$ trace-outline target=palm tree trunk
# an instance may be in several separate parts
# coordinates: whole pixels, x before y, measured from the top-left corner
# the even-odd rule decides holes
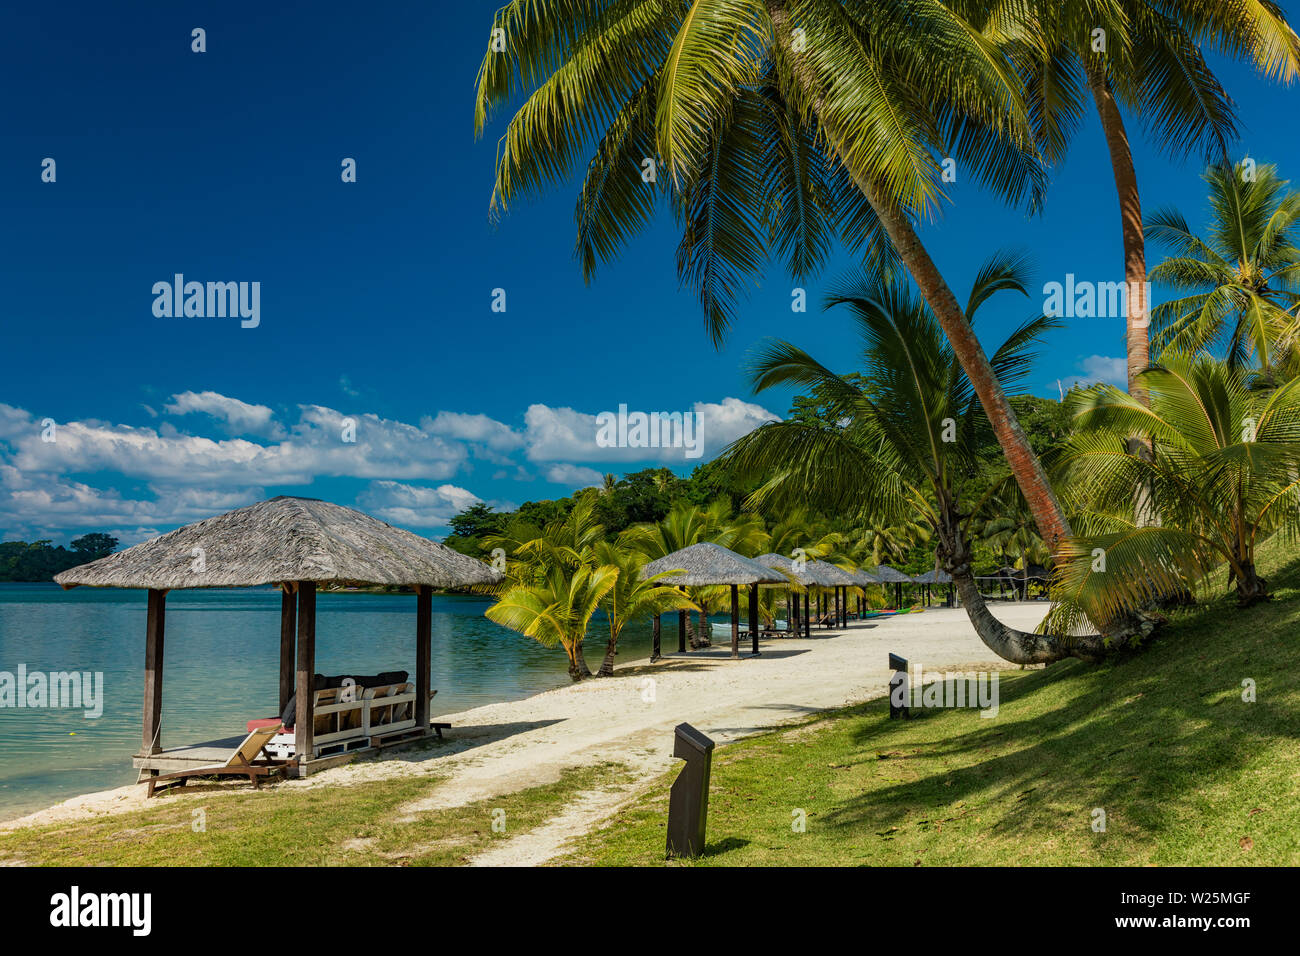
[[[1129,292],[1126,302],[1127,383],[1130,395],[1144,406],[1149,406],[1149,397],[1136,378],[1149,364],[1149,304],[1146,298],[1146,277],[1144,233],[1139,190],[1129,142],[1123,120],[1104,69],[1093,66],[1088,68],[1088,80],[1108,148],[1120,207],[1126,285]]]
[[[1075,639],[1067,646],[1059,637],[1023,631],[1009,627],[996,618],[988,608],[971,572],[969,565],[962,565],[950,572],[970,621],[983,643],[1001,658],[1016,664],[1048,663],[1072,657],[1093,661],[1106,655],[1101,635],[1089,635]]]
[[[616,655],[617,641],[616,637],[611,636],[607,644],[606,652],[601,665],[596,675],[602,677],[613,676],[614,672],[614,659]]]
[[[1129,142],[1122,116],[1104,70],[1096,65],[1088,68],[1088,80],[1109,152],[1120,208],[1126,294],[1126,360],[1128,393],[1141,404],[1149,408],[1150,400],[1147,391],[1138,380],[1138,376],[1150,363],[1149,332],[1149,304],[1147,297],[1144,231],[1139,190]],[[1158,520],[1152,489],[1148,483],[1143,483],[1136,489],[1134,504],[1135,523],[1141,526],[1157,524]],[[1151,439],[1143,435],[1133,435],[1128,440],[1128,453],[1148,459],[1154,454]]]
[[[983,350],[953,294],[904,213],[888,200],[879,185],[862,177],[857,171],[849,169],[855,183],[872,207],[900,257],[908,269],[943,330],[968,377],[995,432],[1003,452],[1047,545],[1054,553],[1072,532],[1040,463],[1021,427]],[[785,0],[766,0],[776,39],[805,92],[811,96],[815,85],[800,64],[801,58],[792,50],[792,27]],[[822,114],[821,98],[814,98],[813,110],[820,120]],[[834,131],[824,127],[834,146]]]

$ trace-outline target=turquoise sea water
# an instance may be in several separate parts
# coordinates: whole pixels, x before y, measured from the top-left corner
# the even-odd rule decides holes
[[[146,596],[144,591],[80,588],[65,592],[52,584],[0,584],[0,672],[16,673],[21,663],[31,672],[91,671],[103,673],[103,714],[87,720],[81,710],[0,708],[0,821],[79,794],[135,782],[130,756],[140,748]],[[169,746],[243,734],[246,719],[274,715],[278,705],[279,592],[270,588],[173,591],[167,597],[162,742]],[[432,704],[434,714],[451,713],[488,703],[525,697],[567,684],[566,657],[561,649],[547,649],[484,618],[488,598],[454,595],[433,597],[432,686],[440,691]],[[317,672],[328,673],[415,670],[415,596],[324,592],[318,596]],[[620,662],[649,656],[652,629],[648,620],[631,623],[620,638]],[[590,631],[585,654],[594,671],[604,653],[603,620],[596,619]],[[676,646],[676,624],[665,619],[665,651]]]

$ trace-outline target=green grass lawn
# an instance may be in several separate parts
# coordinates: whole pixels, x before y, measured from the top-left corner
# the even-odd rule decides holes
[[[433,792],[445,782],[433,777],[391,779],[358,785],[279,790],[200,792],[201,784],[155,800],[160,806],[91,821],[57,825],[0,834],[0,863],[43,865],[161,865],[176,866],[347,865],[455,865],[539,825],[560,812],[573,795],[589,788],[619,786],[626,777],[620,766],[607,764],[568,772],[558,782],[454,809],[405,813],[402,807]],[[492,829],[495,811],[500,811],[503,829]],[[203,830],[195,830],[196,811],[202,811]]]
[[[889,720],[885,699],[832,713],[717,750],[712,773],[707,849],[699,865],[1121,865],[1300,864],[1300,560],[1281,568],[1277,549],[1265,569],[1277,593],[1273,602],[1240,612],[1229,599],[1184,612],[1143,653],[1102,667],[1073,662],[1002,674],[1000,713],[990,720],[971,710],[931,711],[909,720]],[[580,841],[562,864],[662,865],[669,777],[654,786],[636,808]],[[1256,703],[1242,701],[1245,678],[1256,682]],[[1095,808],[1106,811],[1105,833],[1092,829]],[[807,816],[804,833],[792,827],[799,812]]]

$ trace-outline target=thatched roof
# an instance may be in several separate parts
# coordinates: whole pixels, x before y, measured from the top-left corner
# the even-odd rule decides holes
[[[856,586],[858,583],[850,573],[839,567],[823,560],[807,562],[807,567],[823,577],[823,585],[832,587],[841,586]]]
[[[889,566],[885,565],[881,565],[874,568],[871,573],[884,583],[915,583],[914,579],[908,575]]]
[[[916,576],[912,579],[919,584],[947,584],[952,583],[952,577],[948,572],[941,570],[932,570]]]
[[[54,580],[64,587],[85,586],[163,589],[256,586],[291,581],[369,585],[457,587],[500,582],[503,576],[482,562],[430,540],[382,522],[359,511],[316,499],[278,497],[179,528],[120,552],[58,574]]]
[[[869,571],[863,568],[855,569],[843,569],[850,577],[854,579],[854,583],[860,586],[879,584],[882,581]]]
[[[804,570],[796,570],[792,559],[783,555],[775,553],[768,553],[757,557],[753,560],[767,567],[780,572],[791,580],[787,582],[803,587],[820,585],[820,580],[817,574],[808,572],[805,565]]]
[[[660,579],[660,583],[687,586],[771,584],[784,584],[789,583],[785,575],[757,561],[710,542],[694,544],[648,563],[641,570],[641,578],[647,578],[663,572],[676,571],[682,573],[672,574]]]

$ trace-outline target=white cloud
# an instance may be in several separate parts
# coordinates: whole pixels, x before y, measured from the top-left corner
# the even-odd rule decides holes
[[[280,439],[265,444],[241,438],[214,439],[184,434],[165,424],[157,429],[91,421],[58,423],[53,442],[42,441],[40,423],[31,415],[0,405],[0,439],[8,439],[14,447],[13,463],[24,471],[61,474],[109,471],[150,480],[199,485],[306,484],[319,475],[371,478],[444,479],[451,477],[468,456],[464,447],[411,425],[370,414],[348,415],[319,405],[299,406],[299,421]],[[345,424],[354,423],[355,442],[345,441]]]
[[[273,412],[268,406],[255,405],[211,391],[196,392],[188,391],[171,396],[173,401],[163,407],[165,412],[175,415],[183,415],[197,412],[207,414],[221,422],[232,435],[265,435],[277,438],[283,431],[272,419]]]
[[[442,527],[447,525],[451,517],[482,499],[468,490],[449,484],[433,487],[421,487],[388,480],[373,481],[357,498],[358,507],[394,525],[419,528]]]
[[[525,436],[487,415],[440,411],[436,416],[423,418],[420,423],[421,428],[432,434],[451,439],[473,443],[477,455],[500,465],[509,461],[505,453],[524,447]]]
[[[1127,362],[1125,357],[1111,357],[1099,355],[1090,355],[1080,360],[1076,365],[1083,373],[1081,381],[1089,383],[1104,382],[1122,387],[1127,384]]]
[[[546,469],[545,476],[547,481],[559,484],[572,486],[576,488],[602,485],[603,475],[594,469],[571,464],[557,463]]]
[[[732,441],[768,421],[776,420],[777,416],[758,405],[735,398],[726,398],[720,403],[695,403],[689,411],[695,416],[695,440],[699,443],[700,456],[687,456],[685,448],[603,447],[597,444],[597,416],[566,407],[554,408],[541,404],[530,405],[525,414],[527,457],[536,462],[561,461],[602,462],[609,463],[650,461],[665,464],[686,464],[715,456]],[[646,413],[664,409],[640,409]],[[617,416],[618,408],[608,410]]]

